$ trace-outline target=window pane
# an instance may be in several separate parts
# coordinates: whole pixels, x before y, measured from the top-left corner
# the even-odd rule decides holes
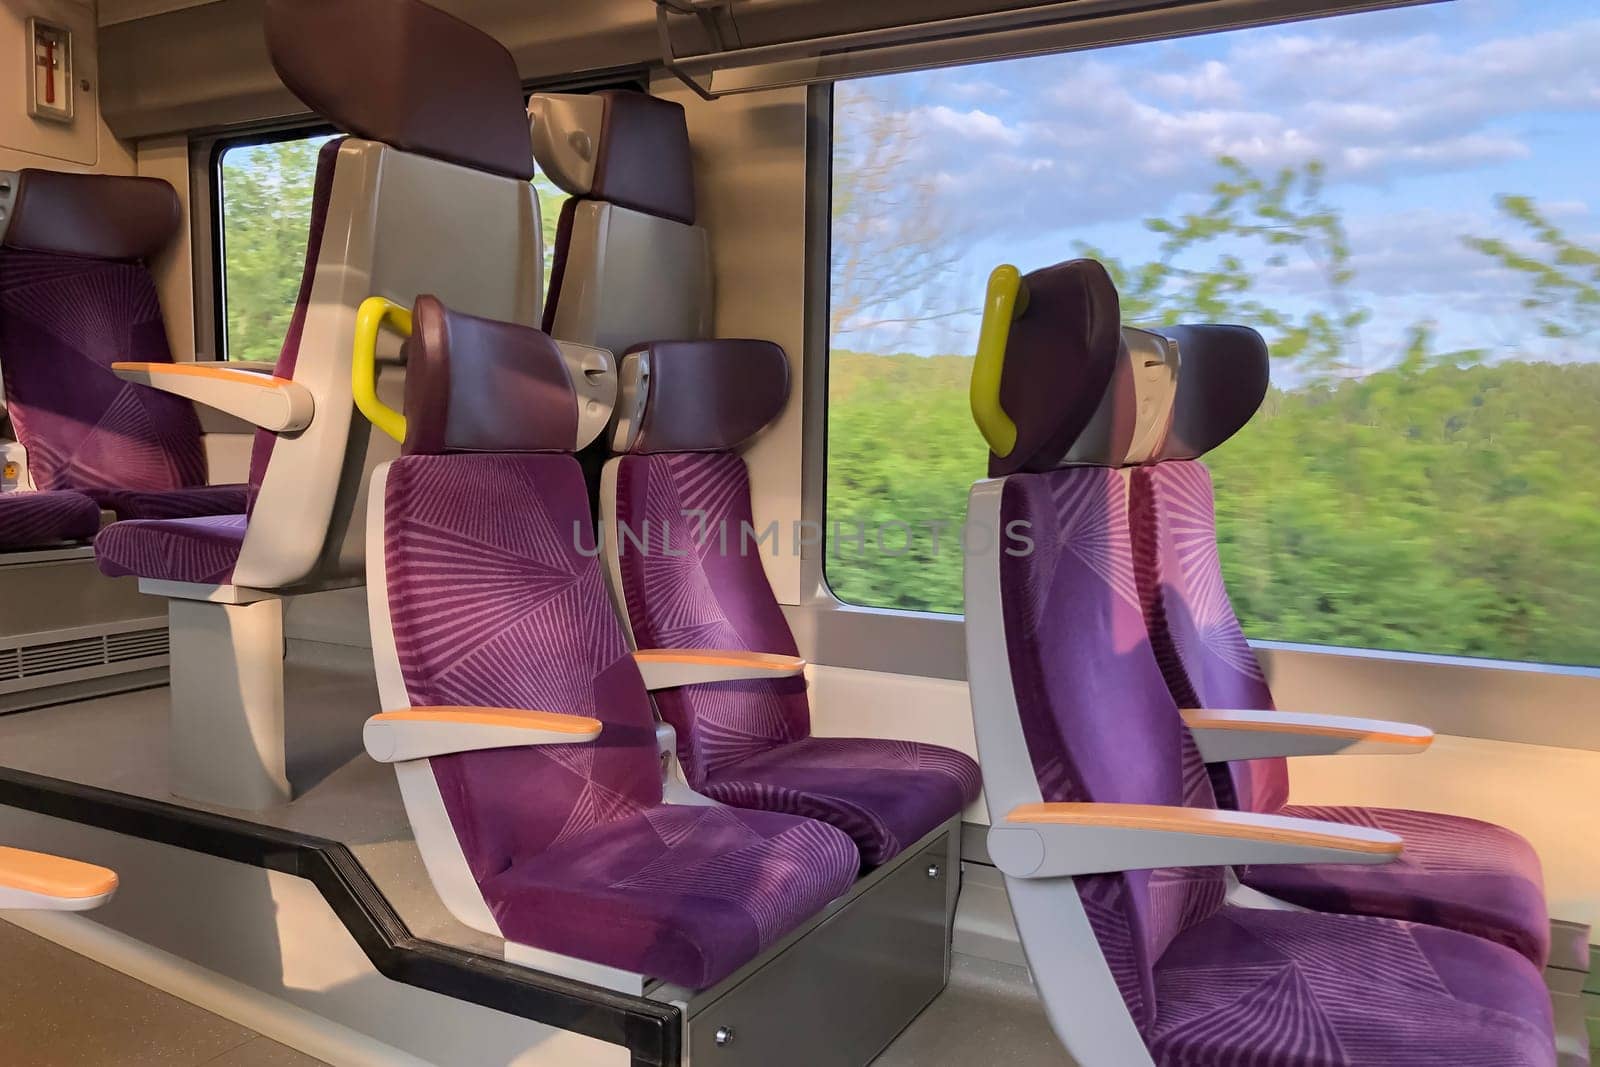
[[[228,148],[221,156],[222,264],[226,357],[235,360],[276,361],[293,312],[304,266],[317,154],[327,135],[307,138]]]
[[[1591,146],[1600,140],[1600,22],[1589,0],[1466,1],[841,84],[835,98],[827,577],[841,599],[876,606],[959,611],[961,557],[920,537],[920,553],[885,559],[873,546],[853,559],[855,524],[960,522],[968,485],[983,474],[984,451],[966,413],[966,384],[985,274],[1002,261],[1028,270],[1080,254],[1102,259],[1118,279],[1127,322],[1230,321],[1256,326],[1272,345],[1274,387],[1256,420],[1212,456],[1223,560],[1235,606],[1252,638],[1594,665],[1600,636],[1600,237]]]

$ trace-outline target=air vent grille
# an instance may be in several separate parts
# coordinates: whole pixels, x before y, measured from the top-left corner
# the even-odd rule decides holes
[[[168,631],[163,627],[88,636],[63,641],[45,642],[0,649],[0,683],[88,668],[96,668],[166,656],[169,651]]]

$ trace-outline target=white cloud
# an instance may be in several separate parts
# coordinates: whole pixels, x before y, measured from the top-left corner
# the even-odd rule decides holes
[[[1012,146],[1020,145],[1025,138],[1022,131],[1007,124],[995,115],[980,109],[959,111],[943,105],[918,108],[912,117],[918,125],[928,125],[971,142],[1002,144]]]

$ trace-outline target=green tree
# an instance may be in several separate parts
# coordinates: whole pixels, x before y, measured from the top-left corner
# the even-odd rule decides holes
[[[1495,199],[1498,210],[1530,232],[1536,248],[1524,251],[1504,240],[1469,237],[1463,239],[1468,246],[1488,256],[1529,286],[1530,291],[1522,307],[1536,315],[1543,335],[1549,338],[1574,339],[1592,336],[1600,326],[1600,249],[1583,246],[1562,232],[1530,197],[1505,195]]]

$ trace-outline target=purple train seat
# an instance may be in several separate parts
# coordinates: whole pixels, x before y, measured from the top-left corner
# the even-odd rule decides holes
[[[779,415],[789,397],[788,361],[781,347],[761,340],[655,342],[631,352],[622,360],[619,415],[601,487],[602,545],[617,601],[639,648],[717,647],[794,656],[796,644],[766,577],[753,521],[747,468],[737,449]],[[718,681],[656,692],[656,709],[675,732],[678,760],[690,788],[722,803],[819,818],[851,834],[867,867],[881,865],[958,815],[979,794],[977,764],[962,752],[913,741],[812,737],[805,678]]]
[[[0,494],[0,552],[6,552],[88,542],[100,528],[100,507],[89,497],[74,491],[13,491]]]
[[[416,0],[267,0],[263,22],[273,66],[292,93],[346,136],[326,142],[318,158],[305,260],[297,301],[273,373],[173,374],[151,364],[124,364],[119,373],[234,414],[257,426],[243,523],[158,519],[115,524],[97,539],[98,562],[106,574],[138,576],[141,589],[167,596],[175,654],[172,691],[175,789],[182,795],[232,807],[257,809],[287,802],[305,782],[298,770],[336,764],[359,752],[361,719],[353,716],[336,729],[285,738],[282,663],[284,602],[294,595],[359,585],[366,575],[364,519],[372,470],[398,453],[392,441],[357,416],[351,388],[358,305],[373,293],[408,305],[420,292],[434,292],[464,312],[531,325],[539,322],[542,251],[532,152],[520,79],[512,55],[496,40],[462,20]],[[375,355],[383,394],[399,395],[406,373],[387,337]]]
[[[1381,829],[1218,809],[1201,754],[1205,731],[1188,727],[1166,685],[1144,623],[1133,562],[1125,476],[1116,467],[1159,446],[1170,418],[1179,344],[1171,334],[1121,329],[1116,290],[1100,264],[1080,259],[1021,276],[1006,266],[992,277],[973,389],[973,411],[991,447],[991,475],[973,488],[968,521],[995,531],[1025,523],[1034,548],[1007,553],[999,536],[967,560],[965,583],[969,678],[992,825],[988,847],[1004,878],[1032,976],[1058,1037],[1083,1067],[1159,1065],[1350,1067],[1475,1063],[1548,1067],[1556,1061],[1550,997],[1537,967],[1511,948],[1456,931],[1383,917],[1322,914],[1231,897],[1228,868],[1329,861],[1369,865],[1394,861],[1405,842]]]
[[[1254,331],[1234,327],[1228,333],[1180,338],[1183,355],[1172,428],[1155,462],[1132,470],[1130,504],[1137,576],[1147,627],[1173,699],[1183,708],[1275,711],[1272,695],[1229,600],[1219,561],[1212,481],[1200,457],[1225,442],[1250,420],[1266,393],[1269,371],[1268,349]],[[1404,836],[1407,851],[1394,863],[1373,869],[1341,865],[1245,867],[1239,873],[1244,883],[1273,897],[1317,910],[1404,919],[1468,932],[1508,946],[1543,968],[1550,954],[1551,932],[1539,860],[1532,847],[1516,833],[1479,820],[1432,812],[1341,806],[1290,806],[1286,759],[1235,760],[1212,768],[1217,794],[1224,804],[1244,811],[1312,818],[1384,829]]]
[[[78,490],[120,519],[243,513],[246,501],[245,485],[210,485],[201,425],[190,401],[118,378],[111,364],[128,360],[173,366],[154,281],[146,263],[172,239],[181,222],[180,204],[170,185],[158,179],[26,169],[0,178],[0,222],[0,370],[10,422],[25,453],[28,479],[39,490]]]
[[[597,562],[586,488],[574,452],[602,430],[615,393],[614,361],[603,350],[556,342],[536,329],[456,314],[426,295],[413,308],[401,456],[376,472],[369,521],[369,608],[384,712],[368,723],[368,752],[396,767],[410,820],[433,884],[454,915],[476,929],[507,939],[506,958],[637,993],[650,978],[699,989],[717,984],[850,889],[859,861],[849,837],[826,824],[791,815],[701,803],[666,804],[644,664],[628,648]]]

